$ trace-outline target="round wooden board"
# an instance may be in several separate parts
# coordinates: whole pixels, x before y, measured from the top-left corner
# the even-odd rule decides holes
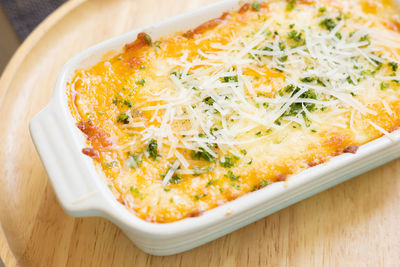
[[[166,257],[151,256],[138,249],[116,226],[102,218],[74,218],[63,212],[48,181],[45,171],[35,150],[28,131],[28,121],[48,103],[59,71],[65,62],[80,51],[94,44],[125,32],[215,1],[211,0],[137,0],[133,1],[125,0],[72,0],[60,8],[41,24],[23,44],[11,60],[0,81],[0,163],[0,218],[4,236],[0,236],[0,250],[2,258],[8,266],[181,266],[322,266],[393,266],[400,263],[400,159],[283,210],[215,241],[184,253]]]

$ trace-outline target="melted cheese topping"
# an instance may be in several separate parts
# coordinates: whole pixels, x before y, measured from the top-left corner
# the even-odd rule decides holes
[[[187,217],[194,216],[276,181],[280,181],[342,153],[355,153],[358,146],[393,131],[400,125],[400,98],[398,66],[400,48],[399,17],[393,5],[385,0],[275,1],[246,3],[239,10],[226,13],[187,32],[166,36],[155,42],[145,33],[139,34],[137,40],[125,46],[123,53],[100,62],[91,68],[78,70],[68,86],[71,111],[88,140],[88,146],[82,152],[92,157],[117,199],[139,217],[152,222],[171,222]]]

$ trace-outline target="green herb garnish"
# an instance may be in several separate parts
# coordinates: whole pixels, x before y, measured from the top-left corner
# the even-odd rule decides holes
[[[147,152],[149,153],[149,157],[153,159],[153,160],[157,160],[158,156],[159,158],[160,156],[158,153],[158,148],[157,141],[153,139],[152,138],[147,147]]]
[[[327,18],[325,19],[320,22],[320,26],[323,27],[324,27],[330,31],[334,29],[335,28],[337,24],[336,23],[333,19],[329,18]]]
[[[147,35],[145,35],[144,38],[148,45],[151,46],[152,44],[151,38]]]
[[[141,193],[136,187],[132,186],[130,188],[130,192],[132,192],[132,193],[140,195]]]
[[[220,165],[225,168],[230,168],[234,166],[235,164],[239,159],[239,157],[235,156],[225,156],[220,159]]]
[[[154,45],[156,48],[160,48],[160,43],[161,45],[160,41],[156,41],[155,43],[154,41]]]
[[[389,62],[388,64],[392,69],[392,71],[396,72],[398,68],[398,63],[394,62]]]
[[[260,10],[260,3],[257,1],[256,1],[252,3],[252,9],[258,11]]]
[[[136,85],[144,86],[145,82],[145,81],[146,80],[142,79],[135,82]]]
[[[296,0],[287,0],[288,3],[287,4],[286,8],[288,11],[292,11],[294,8],[296,4]]]
[[[302,37],[302,33],[295,30],[293,30],[288,33],[288,38],[296,42],[301,42],[303,40]]]
[[[209,96],[203,99],[204,104],[205,102],[206,104],[211,106],[212,105],[216,102],[215,101],[211,96]]]
[[[217,180],[212,179],[210,180],[209,181],[206,185],[206,187],[208,187],[212,185],[215,185],[217,181]]]
[[[173,175],[170,181],[171,183],[175,184],[179,184],[181,182],[182,178],[183,177],[179,174],[174,174],[176,175]]]
[[[206,196],[208,195],[206,194],[199,194],[201,195],[196,195],[194,198],[195,201],[197,201]]]
[[[191,151],[191,157],[194,159],[198,160],[202,159],[206,161],[210,162],[214,161],[214,157],[208,152],[203,148],[200,148],[199,151]]]
[[[129,122],[129,116],[125,113],[120,113],[117,118],[117,122],[120,122],[124,124],[128,124]]]
[[[238,76],[224,76],[226,77],[221,77],[220,80],[221,82],[226,83],[233,81],[234,82],[238,82]]]
[[[128,100],[125,100],[123,101],[124,105],[125,105],[129,107],[132,107],[132,102]]]
[[[238,181],[240,177],[241,176],[235,176],[232,171],[228,171],[227,174],[223,175],[233,181]]]
[[[304,77],[306,78],[301,78],[300,81],[306,83],[310,83],[316,80],[316,78],[314,77]]]
[[[387,83],[382,82],[380,85],[380,89],[383,90],[387,89],[387,87],[388,89],[390,85]]]
[[[104,166],[106,168],[110,168],[114,166],[119,164],[118,161],[113,161],[109,163],[105,163]]]

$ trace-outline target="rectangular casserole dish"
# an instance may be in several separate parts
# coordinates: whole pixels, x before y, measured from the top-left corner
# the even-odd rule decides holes
[[[206,212],[201,216],[164,224],[150,223],[136,217],[116,200],[95,168],[92,159],[80,153],[85,144],[85,136],[75,127],[75,122],[69,110],[66,92],[66,85],[76,69],[87,67],[99,61],[105,53],[111,50],[120,51],[123,45],[135,39],[138,32],[146,32],[156,39],[163,35],[193,28],[205,21],[220,16],[222,12],[238,8],[240,4],[237,0],[228,0],[143,28],[131,32],[91,47],[73,58],[66,64],[59,75],[51,102],[37,115],[31,120],[30,129],[32,137],[60,203],[65,211],[73,216],[100,216],[110,220],[120,227],[133,242],[144,251],[156,255],[170,255],[190,249],[215,239],[301,200],[396,158],[400,157],[400,131],[391,132],[391,139],[384,136],[360,147],[356,154],[343,154],[332,159],[326,163],[318,165],[291,177],[287,182],[278,182],[252,193],[247,194],[235,200]]]

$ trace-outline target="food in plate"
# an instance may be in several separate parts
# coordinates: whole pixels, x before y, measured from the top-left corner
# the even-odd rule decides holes
[[[103,60],[88,68],[76,70],[67,87],[69,106],[77,126],[86,135],[87,145],[81,152],[92,158],[99,173],[104,177],[116,199],[140,218],[151,222],[166,223],[200,215],[206,211],[278,181],[285,181],[293,175],[343,153],[356,153],[359,146],[384,135],[391,139],[390,133],[400,126],[400,80],[398,66],[400,59],[400,17],[392,2],[385,0],[364,0],[296,1],[270,0],[272,1],[244,3],[239,9],[225,13],[190,30],[161,37],[157,40],[143,32],[131,43],[125,45],[122,53]]]

